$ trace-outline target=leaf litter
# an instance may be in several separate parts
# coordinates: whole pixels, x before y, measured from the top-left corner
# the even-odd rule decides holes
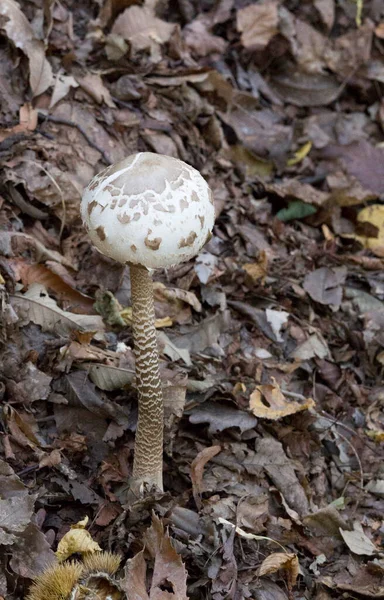
[[[4,0],[0,8],[0,165],[1,420],[0,443],[0,597],[15,600],[24,597],[33,578],[54,561],[73,526],[88,517],[86,536],[95,548],[112,549],[123,557],[122,581],[128,599],[133,586],[138,600],[226,598],[329,600],[344,594],[373,599],[383,597],[384,571],[382,556],[384,498],[382,468],[384,431],[382,370],[384,350],[383,214],[383,15],[378,2],[266,2],[222,0],[215,3],[185,0],[179,3],[122,1],[50,3]],[[164,459],[165,492],[127,505],[125,489],[130,476],[137,414],[130,307],[130,284],[127,270],[95,252],[81,226],[78,209],[83,186],[103,167],[139,150],[163,152],[189,162],[201,171],[213,190],[217,217],[213,237],[194,261],[155,275],[155,302],[166,408]]]

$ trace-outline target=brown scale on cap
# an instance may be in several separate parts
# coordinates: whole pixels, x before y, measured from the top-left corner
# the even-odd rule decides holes
[[[149,234],[150,236],[151,232],[149,232],[144,241],[145,245],[145,246],[153,250],[158,250],[162,241],[162,238],[159,238],[149,239]]]
[[[92,211],[98,204],[96,200],[93,200],[93,201],[89,203],[87,210],[89,215],[91,215]]]
[[[100,226],[95,229],[96,233],[100,240],[103,241],[106,239],[105,230],[103,226]]]
[[[182,248],[192,246],[197,236],[196,232],[195,231],[191,231],[187,237],[188,238],[182,238],[179,243],[177,247]]]
[[[117,216],[117,218],[122,224],[126,224],[130,222],[132,220],[131,216],[125,213]]]

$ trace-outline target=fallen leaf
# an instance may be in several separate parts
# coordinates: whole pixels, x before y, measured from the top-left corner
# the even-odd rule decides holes
[[[360,235],[356,233],[350,234],[345,234],[344,237],[352,238],[361,243],[363,247],[369,249],[377,256],[384,257],[384,205],[374,204],[364,208],[357,214],[357,221],[363,224],[367,223],[375,228],[377,232],[376,236]]]
[[[323,206],[328,202],[329,194],[315,188],[309,184],[301,182],[295,179],[283,179],[281,183],[272,183],[266,182],[265,187],[268,192],[273,193],[283,198],[291,198],[294,200],[301,200],[302,202],[316,206]]]
[[[20,107],[19,112],[19,124],[13,127],[0,130],[0,141],[4,140],[8,137],[17,134],[25,132],[30,132],[35,130],[37,126],[38,120],[38,111],[32,107],[31,103],[26,103]]]
[[[330,171],[334,171],[335,167],[335,161],[343,166],[348,173],[353,176],[368,190],[381,196],[384,192],[384,180],[382,176],[382,168],[384,160],[384,149],[380,147],[376,147],[365,140],[347,145],[330,144],[322,150],[320,156],[328,161],[330,160],[329,167]]]
[[[200,509],[202,505],[200,495],[203,491],[203,473],[205,464],[215,456],[221,451],[221,446],[215,445],[210,447],[206,448],[199,452],[193,460],[191,464],[191,478],[193,490],[193,495],[198,509]]]
[[[52,69],[45,56],[44,43],[35,37],[33,29],[17,3],[13,0],[2,0],[0,7],[0,16],[4,18],[1,19],[0,26],[6,33],[10,40],[28,56],[30,70],[29,81],[33,96],[37,96],[43,93],[46,89],[52,85],[53,80]]]
[[[316,405],[312,398],[304,399],[300,403],[296,400],[286,398],[282,392],[278,384],[275,379],[273,384],[258,385],[250,397],[250,408],[252,412],[256,417],[274,420],[277,420],[291,414],[312,408]]]
[[[266,3],[251,4],[248,6],[237,11],[237,30],[241,32],[241,43],[246,48],[264,48],[278,31],[278,2],[270,1]]]
[[[287,166],[293,166],[301,162],[309,153],[312,147],[312,142],[308,141],[300,148],[294,153],[294,157],[288,160],[287,162]]]
[[[252,461],[253,466],[262,466],[281,494],[290,508],[294,509],[301,517],[309,513],[309,503],[305,492],[296,475],[295,468],[295,462],[287,457],[280,442],[270,437],[256,439],[255,447],[256,451]]]
[[[280,210],[276,213],[276,218],[284,222],[288,222],[292,220],[301,219],[314,214],[317,212],[317,208],[313,205],[304,203],[300,200],[289,202],[288,207]]]
[[[362,526],[359,522],[355,521],[353,525],[354,529],[350,531],[340,528],[340,532],[345,542],[349,548],[354,554],[367,556],[371,556],[377,553],[378,549],[376,547],[366,535],[363,530]]]
[[[99,104],[105,103],[109,108],[115,108],[116,106],[112,98],[109,90],[105,86],[100,75],[88,73],[81,77],[77,76],[76,80],[79,86],[87,93]]]
[[[150,50],[151,61],[155,63],[161,61],[161,45],[168,42],[175,28],[174,24],[163,21],[155,16],[152,6],[143,5],[145,6],[132,6],[124,10],[117,18],[112,29],[112,34],[117,34],[130,42],[133,56],[138,52],[144,50]]]
[[[57,550],[55,554],[59,562],[63,562],[75,553],[84,554],[92,553],[102,551],[99,545],[92,538],[89,532],[85,528],[88,522],[88,516],[82,521],[81,521],[76,524],[71,526],[71,528],[62,538],[59,542]]]
[[[120,426],[126,428],[128,424],[129,416],[128,411],[116,403],[112,401],[96,390],[94,384],[89,380],[86,372],[82,371],[73,371],[55,383],[55,390],[65,394],[66,397],[73,406],[82,406],[99,417],[112,419]]]
[[[16,496],[6,499],[0,499],[0,545],[13,545],[17,540],[16,534],[24,531],[30,522],[33,513],[36,495],[26,495],[21,497]]]
[[[168,533],[164,532],[163,522],[153,513],[151,527],[145,532],[143,537],[146,550],[154,560],[153,574],[149,594],[147,590],[146,577],[147,568],[143,550],[127,561],[124,572],[124,577],[120,581],[121,589],[130,597],[134,589],[135,600],[182,600],[187,600],[186,589],[186,582],[187,574],[181,558],[173,547]]]
[[[194,424],[205,423],[209,423],[208,433],[212,435],[220,431],[233,427],[237,427],[243,432],[252,429],[256,426],[257,422],[256,418],[250,414],[232,407],[211,402],[206,402],[200,406],[193,408],[189,417],[190,422]]]
[[[324,340],[315,333],[307,337],[309,338],[297,346],[295,350],[289,355],[296,360],[300,360],[304,361],[316,357],[321,358],[325,358],[330,356],[329,348]]]
[[[170,338],[163,332],[158,332],[158,341],[160,348],[161,352],[168,356],[172,361],[176,361],[182,359],[186,365],[190,366],[192,363],[189,350],[187,349],[179,348],[177,341],[175,345]]]
[[[133,385],[135,380],[135,374],[134,370],[129,370],[116,367],[109,365],[87,363],[89,364],[83,364],[92,382],[100,389],[107,391],[111,391],[117,389],[123,389],[127,386]]]
[[[281,343],[285,340],[280,333],[283,326],[287,324],[290,314],[284,311],[279,311],[271,309],[266,309],[266,317],[268,322],[271,326],[273,332],[276,338],[277,342]]]
[[[246,272],[248,277],[253,285],[260,281],[263,285],[268,272],[268,255],[265,250],[261,250],[258,262],[254,263],[247,263],[242,265],[242,269]]]
[[[174,598],[178,600],[187,600],[186,589],[186,582],[187,574],[181,558],[173,547],[168,533],[164,531],[164,526],[161,520],[153,513],[151,527],[144,534],[144,541],[147,550],[155,560],[150,591],[150,600],[164,600]],[[172,591],[172,592],[163,591],[165,581]]]
[[[342,287],[345,282],[347,274],[347,268],[343,266],[344,267],[335,267],[331,268],[327,267],[322,267],[310,273],[308,273],[304,279],[303,286],[305,290],[311,297],[315,301],[325,305],[329,305],[334,310],[338,310],[342,301],[343,287]]]
[[[66,302],[70,305],[71,310],[79,314],[88,314],[93,312],[93,308],[94,300],[90,297],[82,294],[67,283],[58,275],[42,264],[33,264],[21,269],[21,278],[23,285],[27,287],[37,283],[42,285],[45,289],[50,290],[57,294],[59,299]]]
[[[276,572],[281,569],[285,570],[287,572],[290,583],[291,586],[295,585],[299,572],[299,563],[296,554],[285,553],[279,552],[281,553],[273,553],[264,559],[258,570],[258,575],[261,576],[268,575]]]
[[[66,97],[69,92],[71,88],[77,88],[79,85],[73,76],[69,75],[65,75],[60,71],[56,76],[52,95],[49,106],[50,109],[54,107],[61,100]]]
[[[335,101],[342,92],[344,88],[339,84],[336,78],[331,75],[326,75],[319,73],[306,73],[298,70],[297,67],[288,67],[281,73],[274,74],[271,78],[270,84],[272,89],[280,98],[286,102],[300,107],[325,106]]]
[[[228,44],[223,38],[212,34],[209,30],[209,25],[206,21],[205,17],[198,16],[195,20],[188,24],[186,26],[183,31],[183,36],[186,44],[191,51],[196,55],[200,57],[204,57],[214,53],[222,54],[225,50]]]
[[[38,240],[32,236],[21,232],[1,231],[0,234],[0,253],[5,256],[12,257],[21,255],[26,251],[34,252],[36,255],[36,261],[48,260],[62,264],[73,269],[73,265],[63,256],[58,252],[47,248]]]
[[[32,579],[56,561],[54,553],[51,549],[48,541],[43,532],[38,529],[37,525],[30,523],[24,531],[18,536],[18,540],[12,547],[10,565],[13,571],[22,577]]]
[[[11,297],[11,302],[19,317],[21,326],[28,324],[31,321],[41,326],[44,331],[51,331],[61,335],[67,335],[70,331],[79,329],[89,331],[99,332],[104,332],[104,325],[101,317],[89,315],[80,315],[62,310],[48,294],[43,285],[33,283],[25,294],[16,294]]]

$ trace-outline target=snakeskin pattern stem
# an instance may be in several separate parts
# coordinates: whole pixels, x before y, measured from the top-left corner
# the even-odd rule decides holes
[[[135,485],[145,482],[150,485],[155,485],[163,491],[162,472],[164,412],[162,391],[159,368],[159,356],[155,323],[153,288],[152,278],[148,270],[140,266],[130,265],[133,320],[134,350],[136,365],[136,381],[138,392],[138,421],[136,433],[134,461],[133,468],[133,480]]]

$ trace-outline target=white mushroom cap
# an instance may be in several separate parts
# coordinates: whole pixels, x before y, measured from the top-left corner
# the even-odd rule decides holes
[[[196,255],[208,239],[214,223],[214,210],[212,194],[205,180],[197,170],[180,160],[167,156],[143,152],[131,156],[107,168],[93,178],[84,192],[81,204],[81,214],[85,226],[93,243],[100,252],[122,263],[131,263],[154,269],[172,266],[187,260]]]

